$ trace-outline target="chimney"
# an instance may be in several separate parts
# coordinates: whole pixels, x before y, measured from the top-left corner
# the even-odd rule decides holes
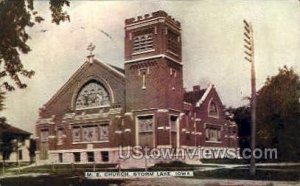
[[[197,85],[193,86],[193,91],[196,92],[200,91],[200,85]]]

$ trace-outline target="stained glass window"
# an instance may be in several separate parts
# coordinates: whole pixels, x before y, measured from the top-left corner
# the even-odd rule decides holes
[[[211,102],[209,106],[209,116],[218,116],[218,112],[216,104],[213,102]]]
[[[81,141],[80,128],[78,127],[74,127],[72,131],[73,135],[73,142],[80,142]]]
[[[108,128],[108,124],[104,124],[106,125],[100,125],[100,141],[104,140],[108,140],[109,129]]]
[[[86,108],[103,106],[110,105],[110,98],[108,93],[104,87],[100,84],[98,82],[92,81],[83,86],[83,87],[78,95],[76,102],[76,107],[77,109]]]
[[[98,129],[96,125],[94,126],[86,126],[82,128],[83,130],[83,141],[86,142],[98,141]]]
[[[153,130],[153,116],[149,115],[150,116],[140,116],[138,117],[139,131],[142,132],[152,132]]]

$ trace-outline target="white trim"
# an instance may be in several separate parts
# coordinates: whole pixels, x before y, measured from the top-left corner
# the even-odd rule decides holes
[[[159,130],[163,130],[165,128],[162,126],[156,128]]]
[[[108,140],[104,140],[102,141],[98,141],[84,142],[72,142],[72,144],[88,144],[101,143],[107,143],[110,141]]]
[[[167,52],[178,57],[179,55],[169,50],[167,50]]]
[[[209,93],[212,89],[214,86],[213,84],[209,84],[209,85],[205,92],[201,98],[196,104],[196,107],[200,107],[203,102],[204,102],[207,97]]]
[[[169,110],[167,109],[158,109],[157,112],[169,112]]]
[[[125,29],[128,30],[129,30],[145,26],[154,24],[160,22],[161,19],[164,23],[165,19],[165,17],[154,17],[156,18],[146,19],[148,20],[143,20],[136,22],[135,22],[128,24],[125,25]],[[149,24],[146,24],[147,23]]]
[[[54,135],[49,135],[48,138],[51,139],[56,138],[56,136]]]
[[[108,68],[115,72],[121,76],[125,78],[125,74],[122,73],[117,70],[111,66],[107,64],[106,63],[101,61],[97,59],[95,59],[93,60],[102,64]]]
[[[207,143],[222,143],[222,141],[204,141]]]
[[[55,150],[48,150],[49,155],[50,154],[61,153],[66,153],[81,152],[91,152],[106,151],[118,151],[119,149],[119,147],[109,148],[105,147],[107,148],[101,148],[85,149],[71,149]],[[36,152],[38,152],[37,150]]]
[[[189,105],[193,106],[192,105],[192,103],[186,102],[185,101],[182,103]]]
[[[119,130],[118,130],[114,132],[117,134],[121,134],[123,132]]]
[[[157,55],[156,55],[145,57],[134,59],[130,60],[126,60],[125,63],[131,63],[145,60],[159,58],[166,58],[171,60],[181,65],[182,65],[182,64],[180,61],[176,60],[171,57],[164,54],[159,54]]]
[[[139,52],[133,52],[132,55],[135,56],[133,55],[138,55],[146,53],[154,52],[156,50],[154,49],[148,49],[150,50],[146,50]]]
[[[131,129],[127,128],[123,131],[127,132],[131,132]]]
[[[172,148],[172,146],[170,145],[157,145],[157,148]]]
[[[181,31],[180,26],[179,26],[173,22],[169,20],[165,17],[153,17],[149,19],[140,20],[136,20],[132,23],[124,25],[126,30],[130,30],[138,28],[147,26],[152,25],[159,23],[164,23],[169,26],[173,29],[179,32]]]
[[[97,106],[86,107],[80,108],[75,108],[76,111],[85,110],[91,109],[102,108],[111,107],[111,105],[101,105]]]

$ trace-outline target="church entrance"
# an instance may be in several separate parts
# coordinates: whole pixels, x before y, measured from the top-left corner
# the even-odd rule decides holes
[[[153,115],[145,115],[143,116],[138,116],[137,119],[138,139],[139,143],[138,143],[139,145],[144,147],[146,146],[150,148],[154,147],[153,146],[153,141],[154,137],[153,134],[154,128]]]

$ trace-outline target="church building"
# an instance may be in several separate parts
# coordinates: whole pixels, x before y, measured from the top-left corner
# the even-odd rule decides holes
[[[45,161],[57,163],[86,163],[90,162],[103,163],[114,163],[119,161],[119,147],[146,146],[150,148],[187,148],[191,147],[234,148],[238,147],[237,127],[235,123],[227,120],[222,103],[215,87],[211,84],[204,88],[197,85],[190,91],[186,91],[183,86],[183,73],[181,24],[162,10],[152,13],[125,20],[125,52],[124,69],[105,63],[90,54],[86,61],[44,106],[40,109],[39,118],[36,124],[37,149],[37,158],[41,161]]]

